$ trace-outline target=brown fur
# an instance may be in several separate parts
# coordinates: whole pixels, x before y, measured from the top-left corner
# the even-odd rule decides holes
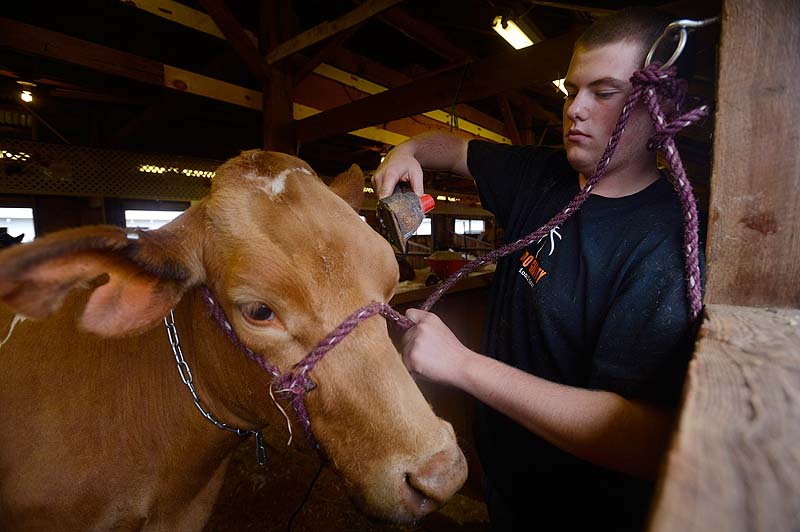
[[[40,319],[20,322],[0,350],[0,370],[5,384],[0,391],[0,521],[6,530],[200,530],[208,518],[228,461],[240,438],[216,428],[199,414],[179,379],[161,317],[174,306],[180,339],[200,397],[216,417],[233,426],[250,429],[285,425],[267,396],[268,376],[233,347],[208,316],[195,287],[205,282],[215,292],[242,342],[286,371],[349,313],[372,300],[388,301],[397,282],[397,266],[389,245],[362,222],[348,205],[329,191],[302,161],[283,154],[253,151],[227,162],[218,170],[210,196],[159,231],[141,232],[139,240],[129,240],[122,229],[100,226],[55,234],[0,253],[0,299],[9,309],[0,314],[0,336],[4,337],[16,312]],[[366,510],[382,518],[403,521],[420,518],[420,495],[405,483],[407,473],[435,507],[459,488],[467,472],[450,426],[434,415],[399,360],[381,318],[370,318],[326,356],[310,374],[319,386],[306,397],[314,432],[323,449]],[[275,310],[275,320],[254,325],[243,318],[240,308],[261,301]],[[359,170],[351,168],[336,186],[352,203],[364,182]],[[286,169],[305,169],[289,172],[282,192],[271,196],[259,188]]]

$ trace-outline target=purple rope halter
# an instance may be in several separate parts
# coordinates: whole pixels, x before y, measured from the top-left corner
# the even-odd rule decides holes
[[[553,229],[562,224],[579,209],[589,196],[592,189],[604,175],[634,108],[639,100],[643,100],[657,129],[647,146],[652,149],[663,149],[671,169],[671,179],[680,197],[684,218],[684,246],[685,272],[691,320],[696,320],[702,310],[700,272],[698,262],[698,219],[695,199],[678,153],[673,137],[679,130],[707,116],[710,108],[705,105],[681,115],[668,122],[659,102],[659,96],[666,96],[676,102],[676,109],[680,109],[686,94],[675,77],[676,68],[660,69],[660,63],[654,62],[642,70],[635,72],[631,80],[633,88],[623,107],[618,121],[598,165],[581,190],[564,209],[540,228],[529,235],[495,250],[467,264],[443,282],[425,301],[420,308],[427,311],[460,279],[484,265],[538,241]],[[304,400],[306,392],[317,387],[308,374],[317,363],[362,321],[377,314],[392,321],[405,331],[415,324],[385,303],[373,302],[357,310],[350,315],[289,371],[284,373],[251,350],[240,341],[221,307],[206,286],[201,289],[203,299],[210,308],[212,318],[219,323],[226,336],[249,358],[274,377],[273,386],[277,387],[277,392],[288,394],[290,403],[309,443],[319,450],[319,446],[312,433],[310,419]]]
[[[359,309],[351,314],[300,361],[292,366],[291,370],[285,373],[243,344],[236,334],[224,311],[207,286],[200,286],[201,297],[209,309],[212,319],[219,324],[225,336],[251,360],[258,364],[264,371],[274,377],[273,385],[277,392],[289,395],[289,402],[294,409],[296,421],[300,424],[309,443],[319,450],[319,446],[312,433],[310,418],[304,402],[305,393],[317,387],[308,374],[320,360],[362,321],[377,314],[395,322],[404,330],[413,326],[413,322],[386,304],[374,302]]]

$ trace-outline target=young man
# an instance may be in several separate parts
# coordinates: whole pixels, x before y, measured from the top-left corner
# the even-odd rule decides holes
[[[481,354],[466,349],[434,314],[412,309],[406,315],[417,324],[402,337],[402,355],[409,370],[428,379],[461,388],[483,402],[476,424],[476,439],[486,478],[486,497],[494,530],[640,530],[644,525],[655,476],[670,436],[692,341],[683,272],[681,207],[670,183],[656,168],[656,154],[645,147],[654,127],[641,104],[633,114],[604,177],[578,212],[539,242],[498,262]],[[484,207],[492,211],[510,243],[538,229],[569,202],[591,175],[606,146],[631,86],[629,79],[670,19],[650,9],[629,9],[599,20],[577,41],[565,82],[568,92],[563,111],[564,152],[533,147],[498,145],[437,132],[413,138],[391,151],[373,178],[381,197],[390,194],[398,180],[408,180],[417,194],[422,192],[422,168],[449,170],[474,178]]]

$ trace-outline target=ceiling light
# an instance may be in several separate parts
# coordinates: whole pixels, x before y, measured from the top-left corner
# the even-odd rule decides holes
[[[538,40],[535,35],[531,32],[532,37],[521,28],[520,24],[511,19],[500,16],[496,16],[493,21],[492,28],[517,50],[533,45]]]
[[[30,103],[33,101],[33,95],[31,89],[37,85],[33,83],[22,81],[16,81],[21,87],[20,98],[23,102]]]
[[[552,80],[553,85],[565,95],[569,94],[568,93],[566,89],[564,84],[565,82],[565,78],[560,78],[562,79]]]

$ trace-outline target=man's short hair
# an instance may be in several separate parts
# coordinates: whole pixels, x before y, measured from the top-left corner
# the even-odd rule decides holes
[[[644,65],[644,60],[651,46],[663,32],[669,23],[673,21],[673,17],[667,13],[648,7],[631,7],[613,13],[598,19],[583,33],[575,43],[574,50],[579,48],[590,49],[623,41],[639,44],[642,50],[640,64]]]

